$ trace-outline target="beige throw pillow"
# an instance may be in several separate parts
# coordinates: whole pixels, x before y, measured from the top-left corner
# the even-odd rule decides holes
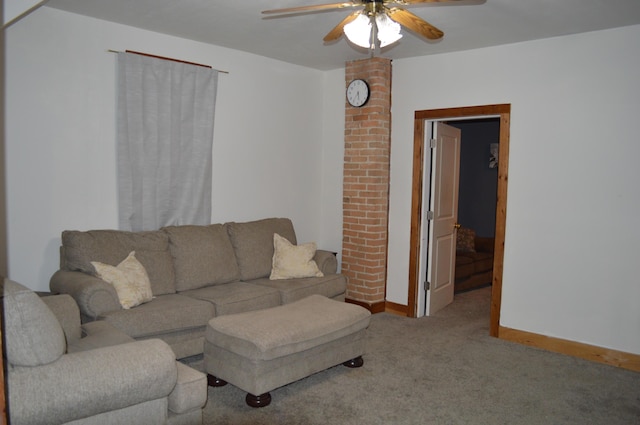
[[[274,241],[274,253],[272,261],[272,269],[270,277],[271,280],[311,277],[320,277],[324,276],[313,259],[316,252],[316,244],[312,242],[297,246],[292,244],[285,238],[274,232],[273,243]]]
[[[135,257],[135,251],[132,251],[121,263],[114,267],[103,263],[92,261],[91,263],[94,267],[99,278],[113,285],[117,293],[120,303],[124,309],[128,309],[149,301],[153,298],[149,277],[144,267]]]

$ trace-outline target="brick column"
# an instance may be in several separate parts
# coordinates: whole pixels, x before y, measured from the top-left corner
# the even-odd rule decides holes
[[[363,107],[355,108],[345,102],[345,147],[343,193],[343,226],[342,271],[348,278],[348,283],[346,296],[348,300],[369,305],[372,311],[384,309],[386,278],[388,223],[390,151],[391,97],[391,60],[382,58],[370,58],[346,63],[345,86],[354,79],[358,78],[367,81],[371,93],[368,101]]]

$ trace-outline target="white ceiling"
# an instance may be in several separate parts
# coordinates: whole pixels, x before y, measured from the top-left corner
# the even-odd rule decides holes
[[[351,45],[342,37],[338,42],[324,44],[322,38],[349,13],[348,9],[266,19],[261,10],[329,3],[337,0],[73,0],[48,0],[46,6],[140,28],[248,52],[322,70],[341,68],[346,61],[368,57],[369,53]],[[463,0],[452,3],[405,6],[409,10],[445,32],[444,38],[436,42],[427,41],[405,30],[400,42],[384,50],[381,55],[388,58],[395,59],[471,49],[631,25],[640,24],[640,0]]]

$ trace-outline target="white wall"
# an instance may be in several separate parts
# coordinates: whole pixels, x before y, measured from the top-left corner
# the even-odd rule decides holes
[[[341,266],[341,260],[343,217],[342,213],[343,203],[343,175],[344,153],[345,96],[346,88],[344,69],[324,72],[324,91],[323,132],[323,159],[322,182],[323,189],[322,194],[322,234],[325,246],[330,247],[338,253],[337,257]]]
[[[640,25],[618,29],[485,49],[393,61],[393,120],[392,133],[389,256],[387,300],[407,304],[413,133],[413,117],[416,110],[504,103],[512,104],[508,195],[501,325],[527,331],[640,354],[640,289],[638,268],[640,229],[636,224],[640,201],[640,165],[640,144],[635,124],[640,114],[640,57],[636,41],[640,39]]]
[[[337,88],[323,93],[329,74],[241,52],[131,28],[43,7],[11,26],[6,33],[7,112],[6,117],[7,194],[10,277],[36,290],[47,290],[50,276],[57,269],[60,231],[67,229],[117,228],[115,144],[115,83],[116,55],[106,50],[135,50],[207,64],[230,73],[220,74],[213,147],[213,222],[241,221],[274,216],[292,217],[300,242],[316,241],[320,247],[339,251],[342,231],[333,224],[340,221],[341,192],[331,188],[327,194],[324,185],[335,185],[335,175],[321,179],[323,161],[340,161],[328,168],[341,170],[342,160],[332,133],[339,134],[338,143],[343,144],[341,131],[325,132],[324,109],[342,109],[344,101]],[[322,145],[326,134],[332,145],[327,149]]]

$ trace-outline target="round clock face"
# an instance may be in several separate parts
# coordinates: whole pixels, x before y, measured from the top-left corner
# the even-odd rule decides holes
[[[360,79],[356,79],[351,82],[348,86],[347,91],[347,99],[350,105],[357,107],[363,106],[367,101],[369,97],[369,86],[365,81]]]

